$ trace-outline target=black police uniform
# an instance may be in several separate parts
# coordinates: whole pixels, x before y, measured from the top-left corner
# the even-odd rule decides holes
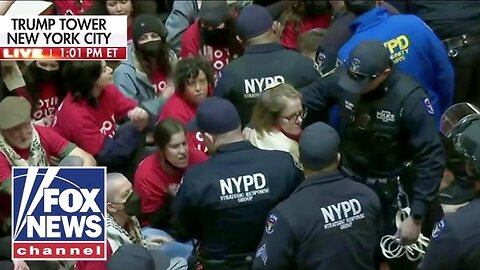
[[[239,113],[243,127],[247,125],[250,121],[252,110],[256,99],[267,85],[275,81],[288,83],[297,89],[306,86],[317,78],[318,74],[313,66],[312,60],[294,51],[286,49],[278,43],[269,43],[267,44],[251,45],[247,47],[243,56],[233,61],[222,70],[214,92],[216,96],[224,98],[232,102],[237,109]]]
[[[455,102],[469,102],[479,106],[480,104],[480,87],[478,81],[480,74],[480,4],[476,1],[422,1],[412,0],[408,2],[408,11],[418,16],[429,25],[432,29],[443,41],[448,50],[456,72],[456,85]]]
[[[377,192],[384,207],[385,233],[394,234],[396,229],[393,223],[393,218],[397,210],[391,204],[395,202],[398,192],[398,187],[395,179],[402,174],[401,182],[406,192],[409,196],[412,216],[417,219],[428,219],[424,227],[426,236],[434,221],[438,221],[443,214],[439,205],[432,203],[435,199],[443,175],[444,165],[444,158],[443,149],[433,117],[434,112],[427,96],[416,81],[394,68],[390,76],[379,89],[362,96],[352,94],[340,88],[338,81],[339,75],[344,66],[340,66],[318,83],[316,88],[311,87],[303,90],[303,101],[305,106],[315,109],[328,105],[334,99],[340,108],[341,124],[340,136],[341,140],[342,165],[345,172],[360,181],[365,182]],[[409,166],[408,170],[404,169],[406,163],[412,161],[413,167]],[[433,207],[431,211],[427,210],[429,206]],[[428,211],[429,216],[425,217]]]
[[[247,141],[244,141],[221,146],[213,156],[206,162],[195,166],[187,170],[175,199],[173,208],[177,225],[184,229],[188,236],[199,241],[198,254],[205,270],[217,263],[226,269],[235,269],[235,265],[239,265],[240,269],[251,264],[255,250],[261,238],[265,218],[270,210],[281,201],[287,198],[304,178],[300,165],[295,162],[291,155],[285,152],[277,151],[260,150]]]
[[[350,270],[375,270],[374,256],[378,245],[381,210],[379,201],[375,193],[364,185],[344,177],[338,170],[310,177],[305,180],[288,199],[281,203],[271,211],[266,223],[264,234],[257,250],[253,269],[273,269],[277,270],[288,269],[304,269],[327,270],[335,269]]]
[[[420,266],[420,270],[428,270],[432,269],[439,270],[478,270],[480,266],[480,198],[477,198],[466,206],[449,215],[439,222],[432,234],[431,241],[424,258]]]

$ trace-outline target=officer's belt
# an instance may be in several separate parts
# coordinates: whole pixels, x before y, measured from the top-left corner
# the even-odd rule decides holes
[[[466,34],[454,37],[443,40],[443,42],[448,50],[456,49],[460,48],[464,46],[471,45],[480,44],[480,34],[470,35]]]
[[[386,177],[382,178],[376,177],[364,177],[360,176],[349,169],[343,166],[342,165],[341,169],[346,175],[350,177],[359,182],[360,182],[364,183],[368,185],[371,184],[371,185],[379,183],[380,184],[385,184],[393,180],[396,180],[396,177]]]
[[[249,254],[228,255],[223,257],[225,258],[221,259],[208,259],[204,258],[201,254],[198,256],[198,260],[203,264],[211,265],[212,266],[216,265],[235,264],[235,265],[252,263],[253,262],[254,254],[248,253]]]

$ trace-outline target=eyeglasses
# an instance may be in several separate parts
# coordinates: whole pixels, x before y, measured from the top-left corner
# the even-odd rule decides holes
[[[133,190],[129,190],[131,191],[129,192],[127,197],[126,198],[123,202],[109,202],[107,203],[114,204],[125,204],[128,200],[128,199],[131,195],[133,192]]]
[[[281,116],[279,117],[286,120],[290,123],[295,123],[299,118],[303,120],[304,119],[306,118],[307,114],[307,110],[303,110],[301,111],[296,113],[290,116],[284,117],[285,116]]]

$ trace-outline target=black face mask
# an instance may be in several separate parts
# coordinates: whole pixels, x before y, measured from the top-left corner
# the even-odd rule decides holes
[[[124,212],[129,216],[133,216],[140,217],[141,213],[141,198],[134,192],[132,192],[125,203],[124,204]]]
[[[323,1],[315,0],[316,1],[310,0],[305,0],[305,16],[309,18],[312,18],[326,14],[328,10],[328,3],[327,1]]]
[[[155,58],[158,54],[160,50],[161,50],[163,45],[161,40],[157,40],[153,41],[150,41],[144,44],[140,45],[139,46],[139,50],[144,57],[153,58]]]
[[[53,71],[46,70],[42,68],[36,67],[36,74],[37,80],[42,81],[49,81],[55,79],[59,72],[59,70],[51,70]]]
[[[228,28],[208,30],[208,29],[202,27],[201,30],[201,34],[205,44],[210,46],[217,47],[226,47],[228,44],[229,33],[229,29]]]

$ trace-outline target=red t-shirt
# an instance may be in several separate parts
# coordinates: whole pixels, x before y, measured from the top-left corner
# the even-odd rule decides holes
[[[296,45],[298,36],[303,33],[310,30],[317,28],[326,29],[330,26],[331,16],[319,16],[314,18],[308,18],[304,19],[300,25],[298,31],[295,27],[295,25],[292,21],[287,23],[281,37],[282,45],[287,48],[292,49],[296,49]]]
[[[155,90],[155,94],[158,96],[166,89],[167,85],[167,78],[166,74],[162,71],[157,69],[151,74],[150,78],[149,78],[152,83]]]
[[[114,138],[116,130],[116,122],[126,117],[128,112],[137,106],[137,102],[124,96],[113,84],[112,84],[105,87],[102,91],[99,97],[99,104],[97,108],[93,108],[84,100],[78,102],[74,102],[73,97],[70,93],[68,94],[58,109],[53,126],[59,133],[82,149],[94,156],[100,152],[103,146],[105,137]]]
[[[196,108],[185,100],[181,95],[176,92],[166,101],[160,112],[158,120],[160,121],[168,118],[172,118],[176,119],[184,125],[188,125],[186,124],[195,117],[196,112]],[[206,153],[208,150],[205,144],[203,136],[200,132],[187,132],[188,144],[201,152]]]
[[[107,240],[107,250],[106,252],[107,260],[103,261],[80,261],[76,262],[74,270],[107,270],[107,264],[111,257],[113,252],[111,246]]]
[[[127,42],[133,42],[133,36],[132,23],[130,23],[127,27]]]
[[[134,177],[134,191],[143,199],[141,200],[142,206],[142,213],[150,214],[162,208],[165,202],[165,199],[168,192],[168,186],[171,184],[179,184],[182,177],[186,170],[179,170],[173,174],[168,174],[161,166],[162,160],[158,153],[154,153],[146,158],[139,164]],[[207,160],[207,156],[198,150],[189,148],[189,160],[187,168],[195,164],[203,162]]]
[[[56,81],[49,81],[45,82],[42,82],[38,87],[39,92],[40,90],[38,104],[36,110],[33,112],[32,117],[35,120],[40,120],[48,116],[52,116],[56,113],[57,109],[60,104],[60,90],[58,86]],[[32,103],[32,99],[25,86],[16,90],[16,94],[24,97]],[[31,105],[34,106],[34,104]]]
[[[229,52],[228,48],[222,47],[213,47],[206,45],[201,48],[201,40],[199,28],[199,22],[197,19],[192,25],[187,28],[182,37],[181,44],[180,57],[185,58],[191,56],[196,56],[200,55],[205,56],[207,60],[211,62],[217,74],[221,69],[229,63]]]
[[[52,156],[57,157],[62,157],[75,147],[72,144],[56,132],[50,127],[34,126],[39,135],[40,141],[44,149],[47,156],[48,162]],[[4,154],[0,152],[0,184],[7,180],[11,178],[11,169],[12,167]],[[4,193],[0,193],[0,217],[6,217],[10,216],[11,210],[11,199],[10,195]],[[12,147],[23,159],[28,160],[30,153],[30,149],[19,149]],[[2,222],[2,218],[0,218],[0,223]]]
[[[55,10],[56,8],[56,13],[59,15],[80,15],[84,12],[88,10],[93,6],[94,0],[85,0],[81,1],[77,0],[54,0]],[[74,14],[69,14],[70,12]]]

